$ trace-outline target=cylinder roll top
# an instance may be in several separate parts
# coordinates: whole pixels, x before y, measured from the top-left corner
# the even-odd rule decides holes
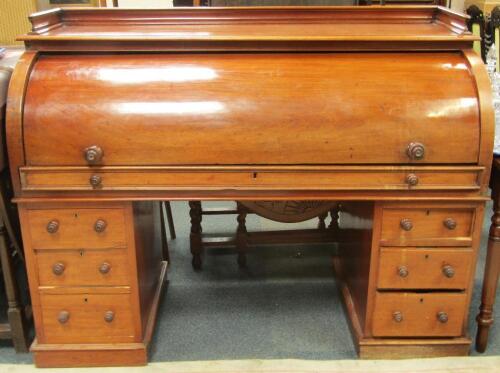
[[[473,76],[463,55],[458,52],[399,52],[351,53],[313,53],[141,54],[49,54],[40,56],[29,78],[24,109],[24,146],[27,166],[89,165],[87,149],[95,147],[101,152],[97,163],[103,165],[199,165],[222,164],[242,165],[285,164],[474,164],[478,162],[480,134],[479,105]]]

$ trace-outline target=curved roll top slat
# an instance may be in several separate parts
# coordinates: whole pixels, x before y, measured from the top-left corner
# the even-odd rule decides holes
[[[103,151],[101,165],[255,164],[405,164],[476,163],[478,159],[480,128],[478,103],[474,80],[461,53],[326,53],[320,54],[189,54],[50,55],[41,56],[30,77],[24,112],[24,139],[27,165],[87,165],[84,149],[98,145]],[[407,147],[415,143],[423,145],[425,152],[422,157],[412,158]]]

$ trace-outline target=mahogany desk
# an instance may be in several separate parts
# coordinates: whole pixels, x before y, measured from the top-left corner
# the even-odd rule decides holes
[[[55,10],[31,16],[32,32],[20,38],[28,48],[13,74],[7,107],[7,138],[13,185],[20,213],[37,337],[31,349],[39,367],[145,364],[167,266],[162,260],[157,200],[270,200],[341,201],[342,207],[337,231],[339,250],[334,262],[359,355],[365,358],[467,355],[470,347],[467,319],[492,157],[494,123],[489,80],[481,59],[472,51],[473,40],[463,16],[437,6],[301,8],[192,8],[167,10],[83,9]]]

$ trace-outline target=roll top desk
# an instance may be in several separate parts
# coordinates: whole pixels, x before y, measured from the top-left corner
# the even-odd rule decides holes
[[[145,364],[167,266],[161,257],[157,200],[271,200],[336,201],[341,203],[335,271],[340,284],[358,353],[364,358],[467,355],[470,343],[467,321],[493,147],[493,114],[488,77],[480,58],[471,50],[475,38],[467,30],[464,17],[447,9],[433,6],[384,7],[330,8],[226,8],[154,10],[98,9],[59,9],[31,16],[33,31],[22,37],[27,49],[13,75],[7,107],[7,138],[12,179],[20,212],[37,336],[32,348],[38,367]]]

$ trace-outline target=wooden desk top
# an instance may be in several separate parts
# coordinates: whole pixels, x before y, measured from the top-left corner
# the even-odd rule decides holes
[[[478,39],[467,31],[466,17],[448,9],[434,6],[380,7],[291,7],[277,8],[273,7],[225,8],[182,8],[155,10],[100,9],[58,9],[32,15],[33,32],[18,39],[26,42],[29,48],[42,50],[63,49],[74,50],[83,46],[88,50],[90,42],[94,43],[91,49],[119,47],[116,43],[132,43],[145,40],[155,48],[186,48],[189,40],[197,50],[208,48],[253,49],[279,48],[287,50],[301,48],[366,48],[366,43],[384,42],[385,49],[396,49],[404,46],[396,42],[404,42],[405,48],[410,44],[417,48],[442,48],[446,42],[446,49],[460,49]],[[141,50],[147,48],[142,44]]]
[[[188,8],[156,10],[106,9],[58,9],[32,16],[33,31],[19,39],[25,41],[27,52],[16,69],[7,123],[11,168],[20,172],[12,177],[17,198],[66,198],[235,199],[287,199],[484,198],[492,159],[493,123],[489,81],[481,59],[471,50],[475,38],[466,30],[467,17],[437,6],[378,7]],[[352,53],[326,53],[345,50]]]

